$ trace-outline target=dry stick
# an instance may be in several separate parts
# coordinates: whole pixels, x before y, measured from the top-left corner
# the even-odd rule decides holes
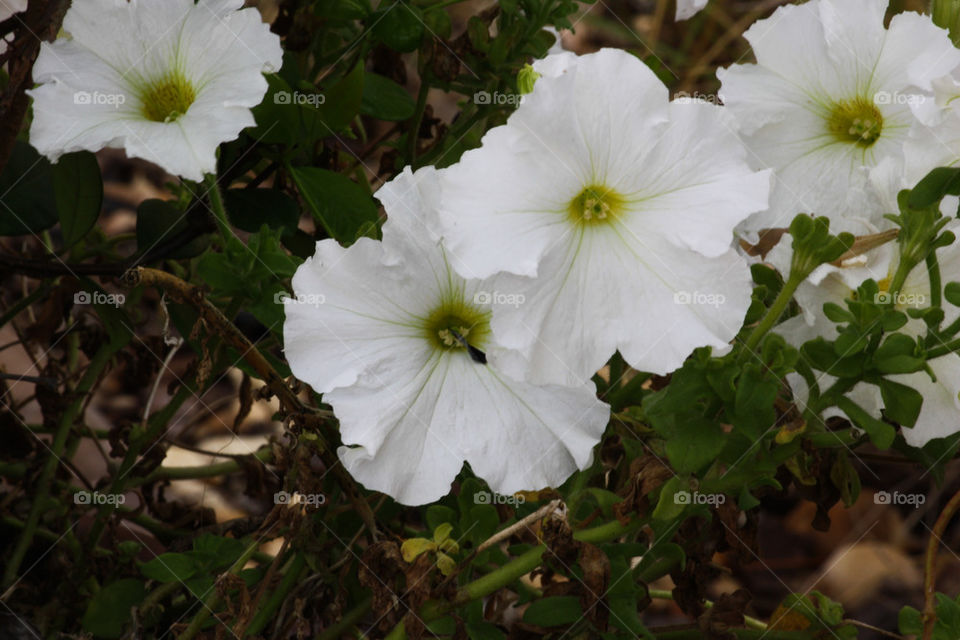
[[[280,402],[286,414],[294,419],[300,428],[319,434],[327,426],[325,417],[303,404],[297,396],[260,352],[250,341],[219,309],[206,299],[201,289],[171,274],[153,268],[137,267],[124,274],[122,280],[127,286],[148,285],[160,287],[173,299],[196,308],[213,332],[235,348],[242,357],[261,377]],[[368,504],[360,498],[356,484],[331,453],[329,447],[322,441],[320,456],[329,471],[333,473],[375,539],[378,535],[374,516]]]
[[[928,541],[925,558],[924,603],[924,608],[922,617],[924,626],[922,640],[931,640],[936,622],[935,597],[935,562],[937,549],[947,526],[952,518],[960,507],[960,490],[953,495],[935,523]]]
[[[532,523],[548,516],[561,505],[561,500],[555,499],[550,502],[531,514],[527,516],[510,526],[496,533],[478,546],[476,550],[477,554],[511,536],[516,532],[526,527]]]

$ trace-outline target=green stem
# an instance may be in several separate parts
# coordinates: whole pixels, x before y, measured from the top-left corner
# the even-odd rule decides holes
[[[806,276],[800,277],[792,273],[765,315],[752,331],[744,345],[744,349],[741,353],[741,358],[753,352],[767,332],[774,327],[790,303],[795,292]]]
[[[270,622],[291,590],[297,583],[306,568],[305,556],[300,552],[294,554],[280,583],[261,608],[257,611],[245,632],[244,636],[258,635],[265,625]],[[371,601],[368,600],[368,606]],[[334,637],[339,638],[339,635]]]
[[[51,287],[49,282],[45,281],[28,295],[15,303],[0,317],[0,327],[4,326],[21,312],[38,299],[46,295]]]
[[[744,624],[749,628],[763,631],[768,629],[768,625],[761,620],[744,615]],[[672,591],[668,590],[648,589],[648,593],[651,598],[671,600],[674,599]],[[709,600],[705,600],[704,603],[705,608],[709,609],[713,607],[714,603]]]
[[[222,602],[222,597],[214,584],[209,595],[203,602],[203,606],[193,619],[188,627],[183,633],[179,635],[177,640],[190,640],[198,634],[214,610],[219,607]],[[237,575],[243,568],[246,563],[255,553],[260,545],[260,541],[255,539],[250,544],[227,572],[228,574]]]
[[[942,284],[940,271],[936,251],[931,251],[926,258],[926,264],[929,277],[930,292],[931,296],[930,307],[940,307],[942,303]]]
[[[427,104],[427,100],[430,87],[428,82],[421,78],[421,84],[418,93],[418,97],[414,114],[411,119],[411,125],[408,134],[408,163],[416,169],[416,157],[418,149],[419,133],[424,112]]]
[[[111,341],[102,347],[92,358],[79,384],[73,391],[73,399],[62,416],[50,447],[50,454],[46,459],[39,478],[31,509],[21,536],[9,558],[3,578],[3,587],[10,587],[16,580],[16,575],[31,544],[41,516],[47,507],[46,503],[52,481],[64,450],[70,432],[79,415],[83,402],[94,386],[114,354],[122,345],[115,341]],[[95,548],[96,542],[90,547]]]
[[[215,174],[207,174],[204,178],[204,184],[206,187],[208,196],[213,214],[225,244],[230,242],[234,237],[225,208],[219,186]]]
[[[369,596],[364,599],[354,608],[345,614],[342,619],[337,622],[326,629],[317,636],[316,640],[338,640],[349,630],[355,626],[359,621],[370,609],[372,605],[372,597]]]
[[[143,478],[136,479],[126,486],[133,487],[162,480],[172,480],[210,478],[232,473],[239,471],[243,468],[238,460],[234,459],[215,464],[183,467],[159,467]],[[273,457],[272,451],[269,447],[265,447],[252,454],[254,458],[264,463],[272,461]]]

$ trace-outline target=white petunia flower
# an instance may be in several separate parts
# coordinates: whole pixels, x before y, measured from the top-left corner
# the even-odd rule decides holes
[[[819,336],[831,341],[837,338],[836,325],[822,313],[823,305],[829,302],[845,307],[845,300],[853,298],[858,286],[867,279],[874,279],[880,286],[880,295],[890,295],[887,289],[899,262],[896,241],[891,241],[845,262],[840,266],[822,265],[798,288],[795,297],[802,310],[800,314],[778,325],[775,331],[796,347]],[[951,353],[927,362],[937,378],[935,382],[925,371],[906,374],[887,375],[888,379],[911,387],[920,392],[924,400],[918,419],[913,428],[905,428],[902,432],[907,443],[920,448],[931,440],[951,435],[960,429],[960,355]],[[916,267],[907,278],[894,303],[894,308],[905,312],[910,308],[926,308],[930,302],[930,283],[925,264]],[[879,387],[861,381],[847,395],[870,414],[879,417],[883,402]],[[960,281],[960,245],[955,244],[938,251],[942,282]],[[787,233],[767,256],[768,261],[783,273],[789,272],[791,238]],[[806,380],[798,374],[789,374],[787,378],[798,406],[805,407],[809,391]],[[915,337],[926,336],[926,324],[920,319],[911,319],[899,332]],[[960,317],[960,309],[944,302],[945,326]],[[832,385],[836,378],[821,372],[814,372],[819,376],[818,385],[822,391]],[[823,411],[823,417],[846,416],[837,406]],[[960,232],[960,222],[950,222],[945,229]]]
[[[722,108],[702,102],[669,103],[667,89],[646,65],[626,52],[610,49],[579,57],[564,53],[533,64],[542,77],[505,125],[488,131],[480,149],[470,151],[444,174],[443,235],[461,275],[486,278],[501,271],[517,275],[501,277],[503,289],[524,297],[523,305],[495,305],[491,325],[499,341],[523,355],[511,361],[510,371],[538,382],[572,382],[588,379],[618,349],[633,368],[662,374],[676,369],[695,348],[707,345],[723,351],[740,328],[750,299],[750,278],[746,262],[731,249],[733,227],[751,213],[766,207],[770,175],[748,169],[744,150]]]
[[[593,384],[537,386],[508,377],[497,367],[501,351],[490,328],[489,299],[496,294],[494,281],[465,280],[452,271],[450,259],[434,233],[438,184],[436,171],[429,166],[413,174],[408,170],[376,192],[388,214],[381,243],[363,237],[346,250],[331,239],[318,243],[316,255],[301,266],[292,280],[298,303],[286,306],[285,351],[293,373],[323,395],[339,417],[344,446],[338,451],[343,464],[366,487],[389,494],[404,504],[426,504],[446,494],[464,461],[498,493],[560,485],[574,470],[586,468],[609,418],[609,407],[596,398]]]
[[[833,231],[853,230],[856,217],[881,224],[879,206],[868,184],[870,170],[885,158],[903,158],[903,148],[918,120],[910,107],[930,98],[931,82],[960,65],[960,52],[953,46],[946,31],[935,26],[929,17],[909,12],[893,16],[888,30],[883,27],[887,0],[811,0],[803,4],[780,7],[770,18],[756,22],[745,34],[757,57],[757,64],[737,65],[717,72],[722,84],[720,96],[736,117],[757,166],[775,168],[776,180],[769,210],[752,216],[742,228],[747,231],[786,226],[798,212],[830,217]],[[932,169],[931,157],[915,159]]]
[[[152,161],[171,173],[194,181],[215,170],[217,145],[236,138],[243,128],[256,124],[250,109],[260,103],[268,87],[262,73],[280,70],[282,53],[278,37],[262,22],[257,9],[241,9],[244,0],[129,0],[85,0],[74,3],[65,16],[63,28],[70,36],[42,46],[34,70],[34,78],[41,85],[29,93],[34,97],[34,118],[30,132],[30,143],[54,162],[61,154],[82,149],[93,151],[106,147],[123,147],[129,155]]]
[[[706,7],[708,0],[677,0],[677,4],[675,16],[675,20],[679,21],[688,19]]]

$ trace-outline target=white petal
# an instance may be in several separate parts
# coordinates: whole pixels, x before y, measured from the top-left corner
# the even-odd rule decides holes
[[[592,448],[601,436],[609,416],[609,408],[597,400],[590,388],[540,387],[507,379],[489,368],[458,355],[438,357],[412,383],[402,379],[373,395],[360,388],[338,389],[324,396],[339,416],[344,443],[360,447],[339,449],[344,466],[368,488],[386,492],[404,504],[425,504],[445,495],[464,461],[470,462],[475,474],[487,480],[494,492],[506,494],[561,484],[572,472],[590,465]]]
[[[723,353],[739,330],[750,299],[750,278],[747,263],[734,250],[712,259],[671,247],[668,243],[648,242],[621,228],[582,234],[550,253],[543,264],[543,275],[536,279],[504,278],[498,282],[501,291],[521,295],[523,303],[517,306],[503,305],[494,308],[492,329],[503,346],[521,351],[526,361],[512,359],[504,365],[515,375],[529,376],[533,381],[568,383],[590,377],[618,349],[634,369],[664,374],[676,369],[696,347],[710,346]]]
[[[887,376],[892,380],[916,389],[923,397],[923,402],[918,420],[914,427],[901,429],[907,443],[915,447],[922,447],[933,439],[946,437],[960,431],[960,356],[952,353],[928,362],[937,377],[937,382],[933,382],[926,372]]]
[[[708,0],[677,0],[677,4],[675,16],[675,20],[679,21],[688,19],[706,7]]]

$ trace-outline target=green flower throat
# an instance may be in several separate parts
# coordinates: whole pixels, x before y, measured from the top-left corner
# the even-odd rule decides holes
[[[837,141],[854,144],[860,147],[867,148],[873,145],[880,137],[883,127],[883,115],[871,100],[860,97],[852,99],[839,102],[833,104],[826,118],[827,128],[829,132]]]
[[[186,113],[196,98],[196,90],[190,82],[180,71],[171,71],[158,80],[147,83],[141,88],[139,94],[141,105],[141,112],[146,119],[156,122],[173,122]]]
[[[459,296],[452,296],[445,300],[424,319],[422,327],[426,338],[434,347],[442,352],[464,351],[477,363],[486,364],[486,358],[483,352],[490,334],[490,312],[482,310],[477,306],[467,303]]]

